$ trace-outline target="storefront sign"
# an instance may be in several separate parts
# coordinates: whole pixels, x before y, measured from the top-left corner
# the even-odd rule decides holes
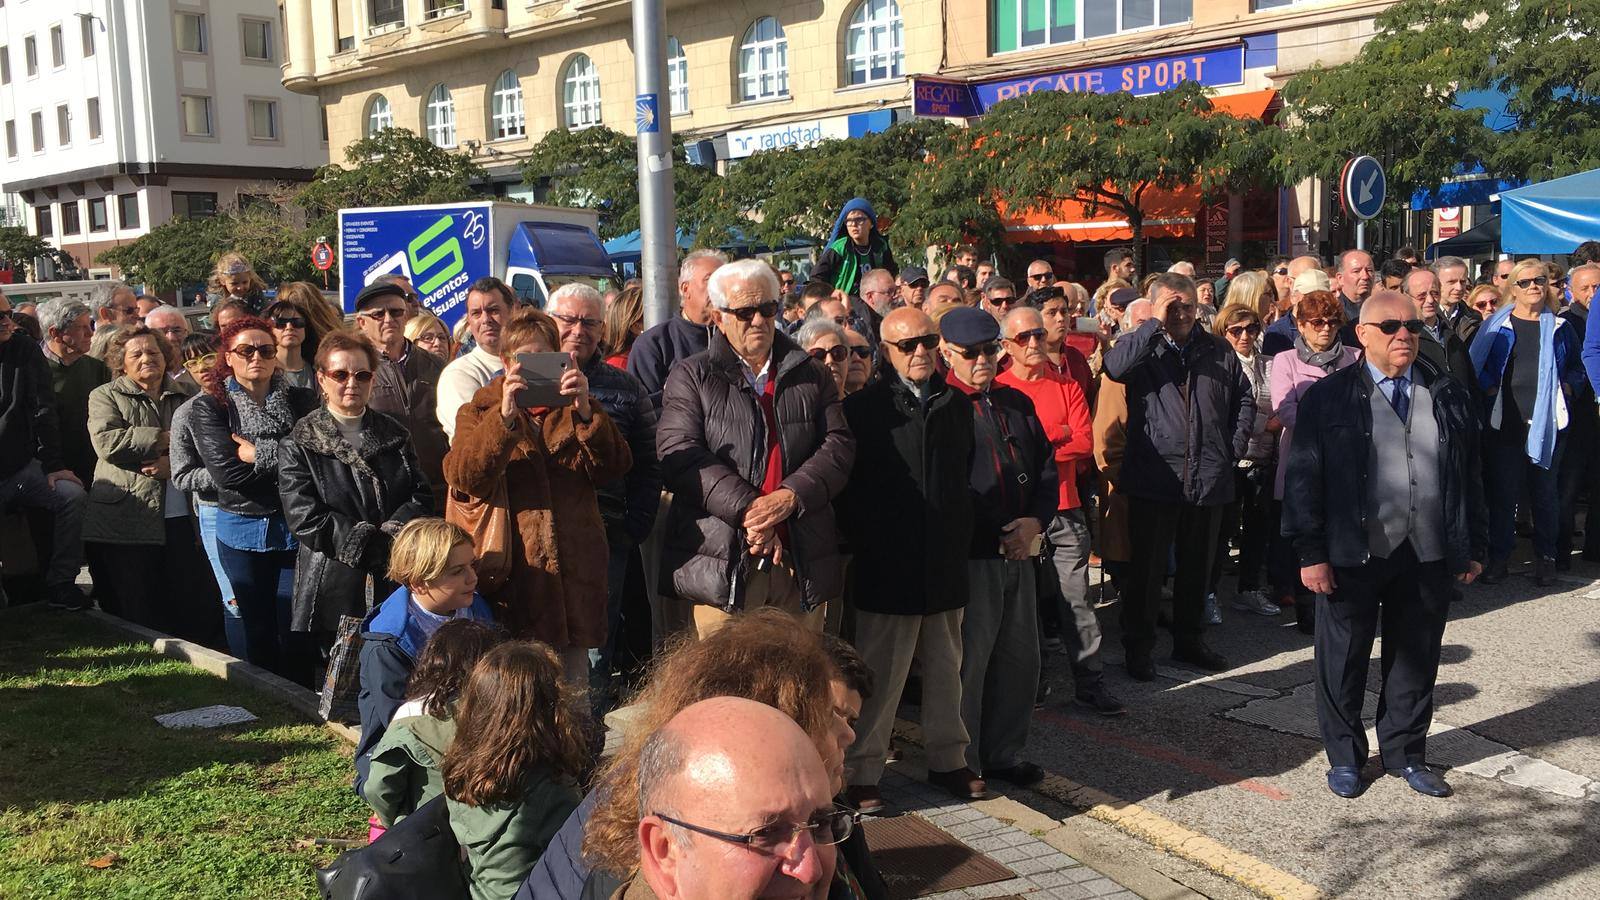
[[[1227,257],[1229,222],[1229,203],[1225,200],[1218,203],[1205,205],[1203,212],[1205,259],[1205,275],[1210,278],[1216,278],[1224,274],[1224,265]]]
[[[1461,207],[1442,207],[1434,210],[1434,241],[1440,241],[1455,237],[1461,233]]]
[[[871,112],[796,122],[753,129],[729,131],[727,137],[729,159],[741,159],[761,151],[814,146],[828,139],[845,139],[886,130],[895,120],[894,110],[879,110]]]
[[[1236,85],[1243,83],[1245,47],[1241,44],[1233,47],[1138,60],[1118,65],[1039,74],[1019,78],[967,83],[944,80],[917,78],[914,82],[914,110],[916,115],[971,118],[981,115],[995,103],[1040,91],[1085,91],[1099,93],[1126,91],[1139,96],[1161,93],[1188,81],[1212,87]]]

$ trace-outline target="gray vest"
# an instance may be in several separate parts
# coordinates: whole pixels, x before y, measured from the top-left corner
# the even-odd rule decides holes
[[[1413,368],[1408,423],[1402,423],[1383,391],[1373,384],[1370,397],[1373,428],[1369,458],[1367,492],[1369,551],[1374,557],[1387,558],[1408,538],[1420,562],[1443,560],[1446,550],[1443,500],[1440,479],[1440,435],[1429,390],[1416,381]]]

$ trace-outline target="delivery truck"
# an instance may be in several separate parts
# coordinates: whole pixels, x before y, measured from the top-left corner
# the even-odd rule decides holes
[[[406,276],[420,296],[423,304],[453,328],[464,313],[468,288],[477,279],[491,275],[502,279],[525,301],[542,308],[552,291],[568,282],[583,282],[603,291],[618,279],[597,235],[598,214],[589,210],[497,201],[478,201],[446,204],[344,209],[338,212],[338,259],[344,312],[354,312],[354,299],[361,289],[386,273]]]

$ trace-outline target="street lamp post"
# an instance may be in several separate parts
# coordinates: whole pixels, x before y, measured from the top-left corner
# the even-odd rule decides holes
[[[646,327],[661,323],[671,317],[677,253],[670,111],[670,100],[661,102],[667,82],[665,63],[664,0],[632,0],[636,93],[635,103],[640,217],[640,272],[643,282],[643,302]]]

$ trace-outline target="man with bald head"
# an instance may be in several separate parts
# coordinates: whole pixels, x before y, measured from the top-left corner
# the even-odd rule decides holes
[[[743,698],[719,697],[689,705],[646,741],[639,762],[640,820],[637,833],[640,853],[638,878],[613,895],[620,900],[744,900],[780,896],[820,900],[828,896],[837,861],[836,847],[855,827],[849,813],[833,807],[825,768],[813,742],[792,719],[770,706]]]
[[[855,644],[873,672],[874,691],[863,707],[856,741],[847,755],[847,799],[862,812],[879,813],[885,809],[878,786],[897,709],[912,659],[920,660],[923,689],[922,724],[931,782],[966,800],[987,795],[984,783],[966,764],[968,733],[962,722],[962,616],[968,597],[967,559],[974,526],[974,508],[969,482],[975,435],[972,403],[948,385],[934,361],[941,337],[930,316],[916,309],[903,308],[889,313],[881,327],[880,351],[892,369],[844,401],[845,416],[856,441],[856,458],[846,488],[837,501],[841,529],[855,553],[850,575],[857,618]]]
[[[1340,337],[1347,345],[1359,346],[1353,329],[1360,317],[1360,307],[1370,294],[1374,285],[1375,271],[1371,255],[1364,250],[1347,250],[1338,257],[1334,281],[1338,296],[1344,308],[1349,325]]]
[[[1416,304],[1424,326],[1419,342],[1418,355],[1436,368],[1454,378],[1468,388],[1470,392],[1475,391],[1475,381],[1471,376],[1471,359],[1465,344],[1450,327],[1442,312],[1438,277],[1431,269],[1419,267],[1409,270],[1402,283],[1403,292]]]
[[[1415,365],[1423,324],[1415,304],[1395,291],[1378,291],[1363,303],[1356,331],[1365,352],[1364,362],[1346,367],[1321,380],[1302,396],[1285,479],[1282,530],[1298,557],[1302,583],[1316,595],[1315,658],[1318,721],[1329,761],[1328,786],[1335,795],[1353,799],[1365,789],[1360,773],[1368,754],[1362,711],[1371,645],[1382,622],[1384,674],[1376,728],[1384,768],[1421,794],[1443,798],[1452,792],[1445,780],[1427,767],[1425,752],[1441,645],[1454,579],[1470,584],[1481,572],[1488,552],[1488,524],[1479,465],[1479,417],[1467,389],[1426,365]]]

